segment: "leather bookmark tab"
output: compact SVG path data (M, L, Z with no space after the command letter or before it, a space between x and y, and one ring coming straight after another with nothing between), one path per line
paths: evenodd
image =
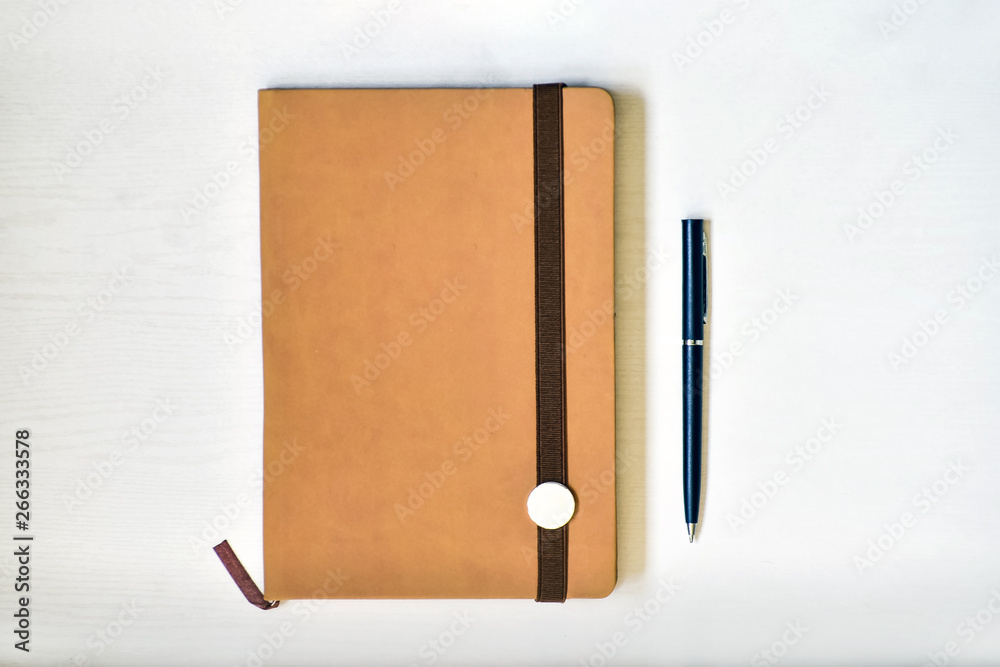
M533 87L534 154L535 269L536 377L537 430L536 449L537 483L554 482L566 485L565 395L564 256L563 132L562 91L565 84L544 84ZM538 585L536 602L563 602L567 597L567 530L564 526L556 529L538 528Z
M279 605L280 601L266 601L258 586L254 582L226 540L213 547L216 553L239 588L249 602L263 610L273 609Z

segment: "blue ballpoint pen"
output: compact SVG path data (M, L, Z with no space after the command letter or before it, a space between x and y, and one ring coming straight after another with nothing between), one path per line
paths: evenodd
M685 518L690 542L693 541L698 520L701 488L703 369L703 346L704 326L707 322L707 241L704 230L704 221L700 219L686 219L682 221L683 305L682 327L683 355L683 483Z

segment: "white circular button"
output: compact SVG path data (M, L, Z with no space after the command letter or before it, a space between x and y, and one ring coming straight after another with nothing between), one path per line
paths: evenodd
M565 486L557 482L546 482L535 487L529 495L527 501L527 508L529 516L538 526L548 529L555 529L563 526L569 522L575 511L575 499L571 491Z

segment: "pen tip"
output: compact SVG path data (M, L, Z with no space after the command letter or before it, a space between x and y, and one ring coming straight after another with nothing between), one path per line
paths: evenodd
M687 523L687 527L689 538L689 543L693 543L695 531L696 524L692 523Z

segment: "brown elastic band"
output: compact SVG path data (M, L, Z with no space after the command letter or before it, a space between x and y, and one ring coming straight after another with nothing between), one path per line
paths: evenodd
M280 601L267 601L258 587L254 582L226 540L214 547L215 551L240 590L251 604L265 610L274 608L279 605Z
M544 84L533 87L534 154L536 369L537 442L536 449L537 484L554 481L566 486L564 312L564 270L563 233L564 221L562 107L562 84ZM567 530L565 526L557 529L538 528L538 584L536 600L540 602L564 602L567 589Z

